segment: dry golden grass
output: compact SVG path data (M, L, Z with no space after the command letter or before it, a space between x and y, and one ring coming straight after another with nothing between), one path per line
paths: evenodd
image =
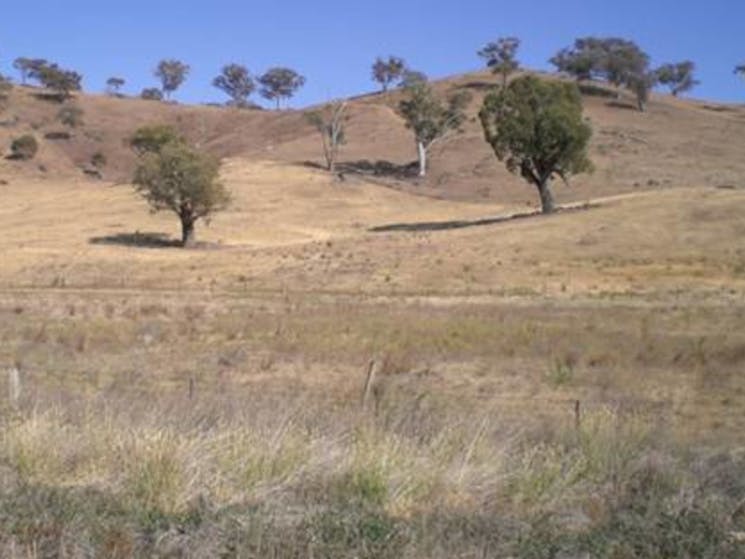
M745 530L742 447L745 443L745 309L744 190L714 186L740 183L740 108L717 112L695 103L657 99L646 117L589 98L600 171L561 197L579 203L554 216L499 220L523 212L533 193L501 172L479 143L473 126L440 159L426 185L351 175L342 183L305 164L317 147L296 113L233 113L216 109L166 107L130 100L85 98L88 123L111 125L110 148L125 134L123 113L144 106L139 118L171 119L226 157L222 173L236 203L196 231L203 245L192 251L166 246L178 231L175 217L151 214L128 185L78 180L69 173L68 151L41 154L41 161L58 163L46 176L3 161L0 223L0 555L11 557L305 557L543 557L591 549L609 557L707 556L741 557L731 534ZM391 108L396 95L355 101L348 158L393 159L408 139ZM22 391L18 402L7 397L5 368L19 367ZM377 363L369 402L360 404L370 359ZM13 111L40 111L35 100L25 98ZM500 186L483 197L474 195L487 182ZM265 135L243 132L232 119ZM127 155L112 170L127 170ZM472 76L448 84L462 87Z

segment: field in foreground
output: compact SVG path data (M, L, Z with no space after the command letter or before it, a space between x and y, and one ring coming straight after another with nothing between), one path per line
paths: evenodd
M224 179L236 194L236 206L199 231L203 246L187 251L168 246L177 226L169 216L150 216L128 187L77 182L13 181L4 187L0 221L0 365L20 373L3 375L0 449L0 549L6 557L609 557L744 557L745 520L745 309L744 190L708 188L657 189L595 199L551 217L502 220L525 207L427 199L358 180L340 184L303 165L235 158L224 164Z

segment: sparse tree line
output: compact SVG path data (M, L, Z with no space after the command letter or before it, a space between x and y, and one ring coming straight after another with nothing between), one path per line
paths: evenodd
M273 67L255 78L244 65L233 63L223 67L219 75L213 79L212 85L230 97L229 105L237 107L250 107L249 97L256 91L265 99L274 103L280 108L281 102L293 97L298 90L304 86L306 79L293 69L284 67ZM21 57L14 60L13 67L19 72L22 86L34 84L52 91L62 100L67 100L72 92L81 90L83 76L76 72L64 69L44 59L34 59ZM168 101L187 79L191 69L189 65L175 59L164 59L155 67L154 76L160 81L160 87L148 87L141 90L140 97L147 100ZM122 97L122 89L126 84L126 80L118 76L112 76L106 80L106 92L111 96ZM0 75L0 96L12 86L11 79Z
M585 37L576 39L573 45L562 49L549 61L558 71L579 80L604 80L618 88L624 87L635 93L639 110L645 110L650 91L658 86L668 88L672 95L676 96L689 91L700 83L695 76L695 63L689 60L664 64L655 69L650 66L650 57L633 41L615 37ZM289 99L305 85L306 79L293 69L279 66L271 68L259 76L252 75L246 66L236 63L224 65L211 84L227 95L231 106L246 107L252 106L248 98L255 92L279 108L283 100ZM82 75L43 59L19 57L13 63L23 85L33 82L54 92L64 100L73 92L81 89ZM155 67L154 74L161 86L142 89L139 97L150 100L169 100L188 78L191 69L189 65L176 59L164 59ZM384 93L394 86L405 87L426 81L424 74L408 67L401 57L376 58L372 66L372 79L380 85ZM506 85L510 75L518 69L517 52L522 42L517 37L503 37L484 46L478 54L495 73L502 77L502 85ZM106 91L113 96L121 96L126 79L113 75L106 82ZM9 78L0 76L0 95L11 85ZM745 62L734 68L735 73L745 76Z

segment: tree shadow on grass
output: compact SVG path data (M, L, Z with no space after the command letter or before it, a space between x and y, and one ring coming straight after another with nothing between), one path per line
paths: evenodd
M369 160L340 162L336 164L336 173L342 175L346 174L370 177L376 177L393 178L402 180L406 179L417 178L419 169L416 161L405 164L398 164L383 160L373 161ZM300 164L309 168L326 170L326 167L316 162L310 161L304 161Z
M460 86L461 89L470 89L480 91L489 91L498 87L498 83L495 81L470 81L465 83Z
M354 175L364 177L373 177L395 179L402 180L419 178L419 163L415 161L401 165L400 164L382 160L374 161L367 159L362 159L358 161L347 161L336 163L336 173L341 176L348 175ZM301 161L300 165L314 169L320 169L325 171L326 167L314 161Z
M358 160L360 161L345 162L339 163L337 167L340 172L352 174L381 177L387 177L401 179L413 178L418 176L418 164L416 161L406 164L397 164L383 160L372 161L368 160Z
M65 102L74 98L74 95L50 91L41 91L30 94L38 100L53 103L61 104Z
M577 84L581 94L588 96L615 99L618 95L618 91L611 88L604 84L600 84L589 82L582 82Z
M145 248L178 248L182 247L181 241L170 238L166 233L150 232L137 232L131 233L123 233L91 238L89 242L95 245L104 245L125 246Z
M638 112L638 107L632 103L625 102L616 100L612 101L606 102L606 106L620 109L624 109L633 111Z
M425 232L450 230L492 225L512 221L529 218L548 217L561 213L568 213L586 210L597 207L597 204L587 204L556 209L554 213L546 215L537 210L529 212L472 220L457 220L434 222L400 223L390 224L369 228L370 232L378 233L389 232Z

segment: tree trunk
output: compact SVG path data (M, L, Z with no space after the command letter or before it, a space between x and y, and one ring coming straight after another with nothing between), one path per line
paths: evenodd
M278 96L276 99L276 110L280 110L280 99Z
M196 240L195 233L195 222L190 218L181 218L182 234L182 247L190 247L194 245Z
M554 202L552 193L550 187L550 178L544 180L538 186L541 201L542 213L545 214L551 214L554 210Z
M418 142L417 145L418 156L419 166L419 177L426 177L427 167L427 150L422 142Z

